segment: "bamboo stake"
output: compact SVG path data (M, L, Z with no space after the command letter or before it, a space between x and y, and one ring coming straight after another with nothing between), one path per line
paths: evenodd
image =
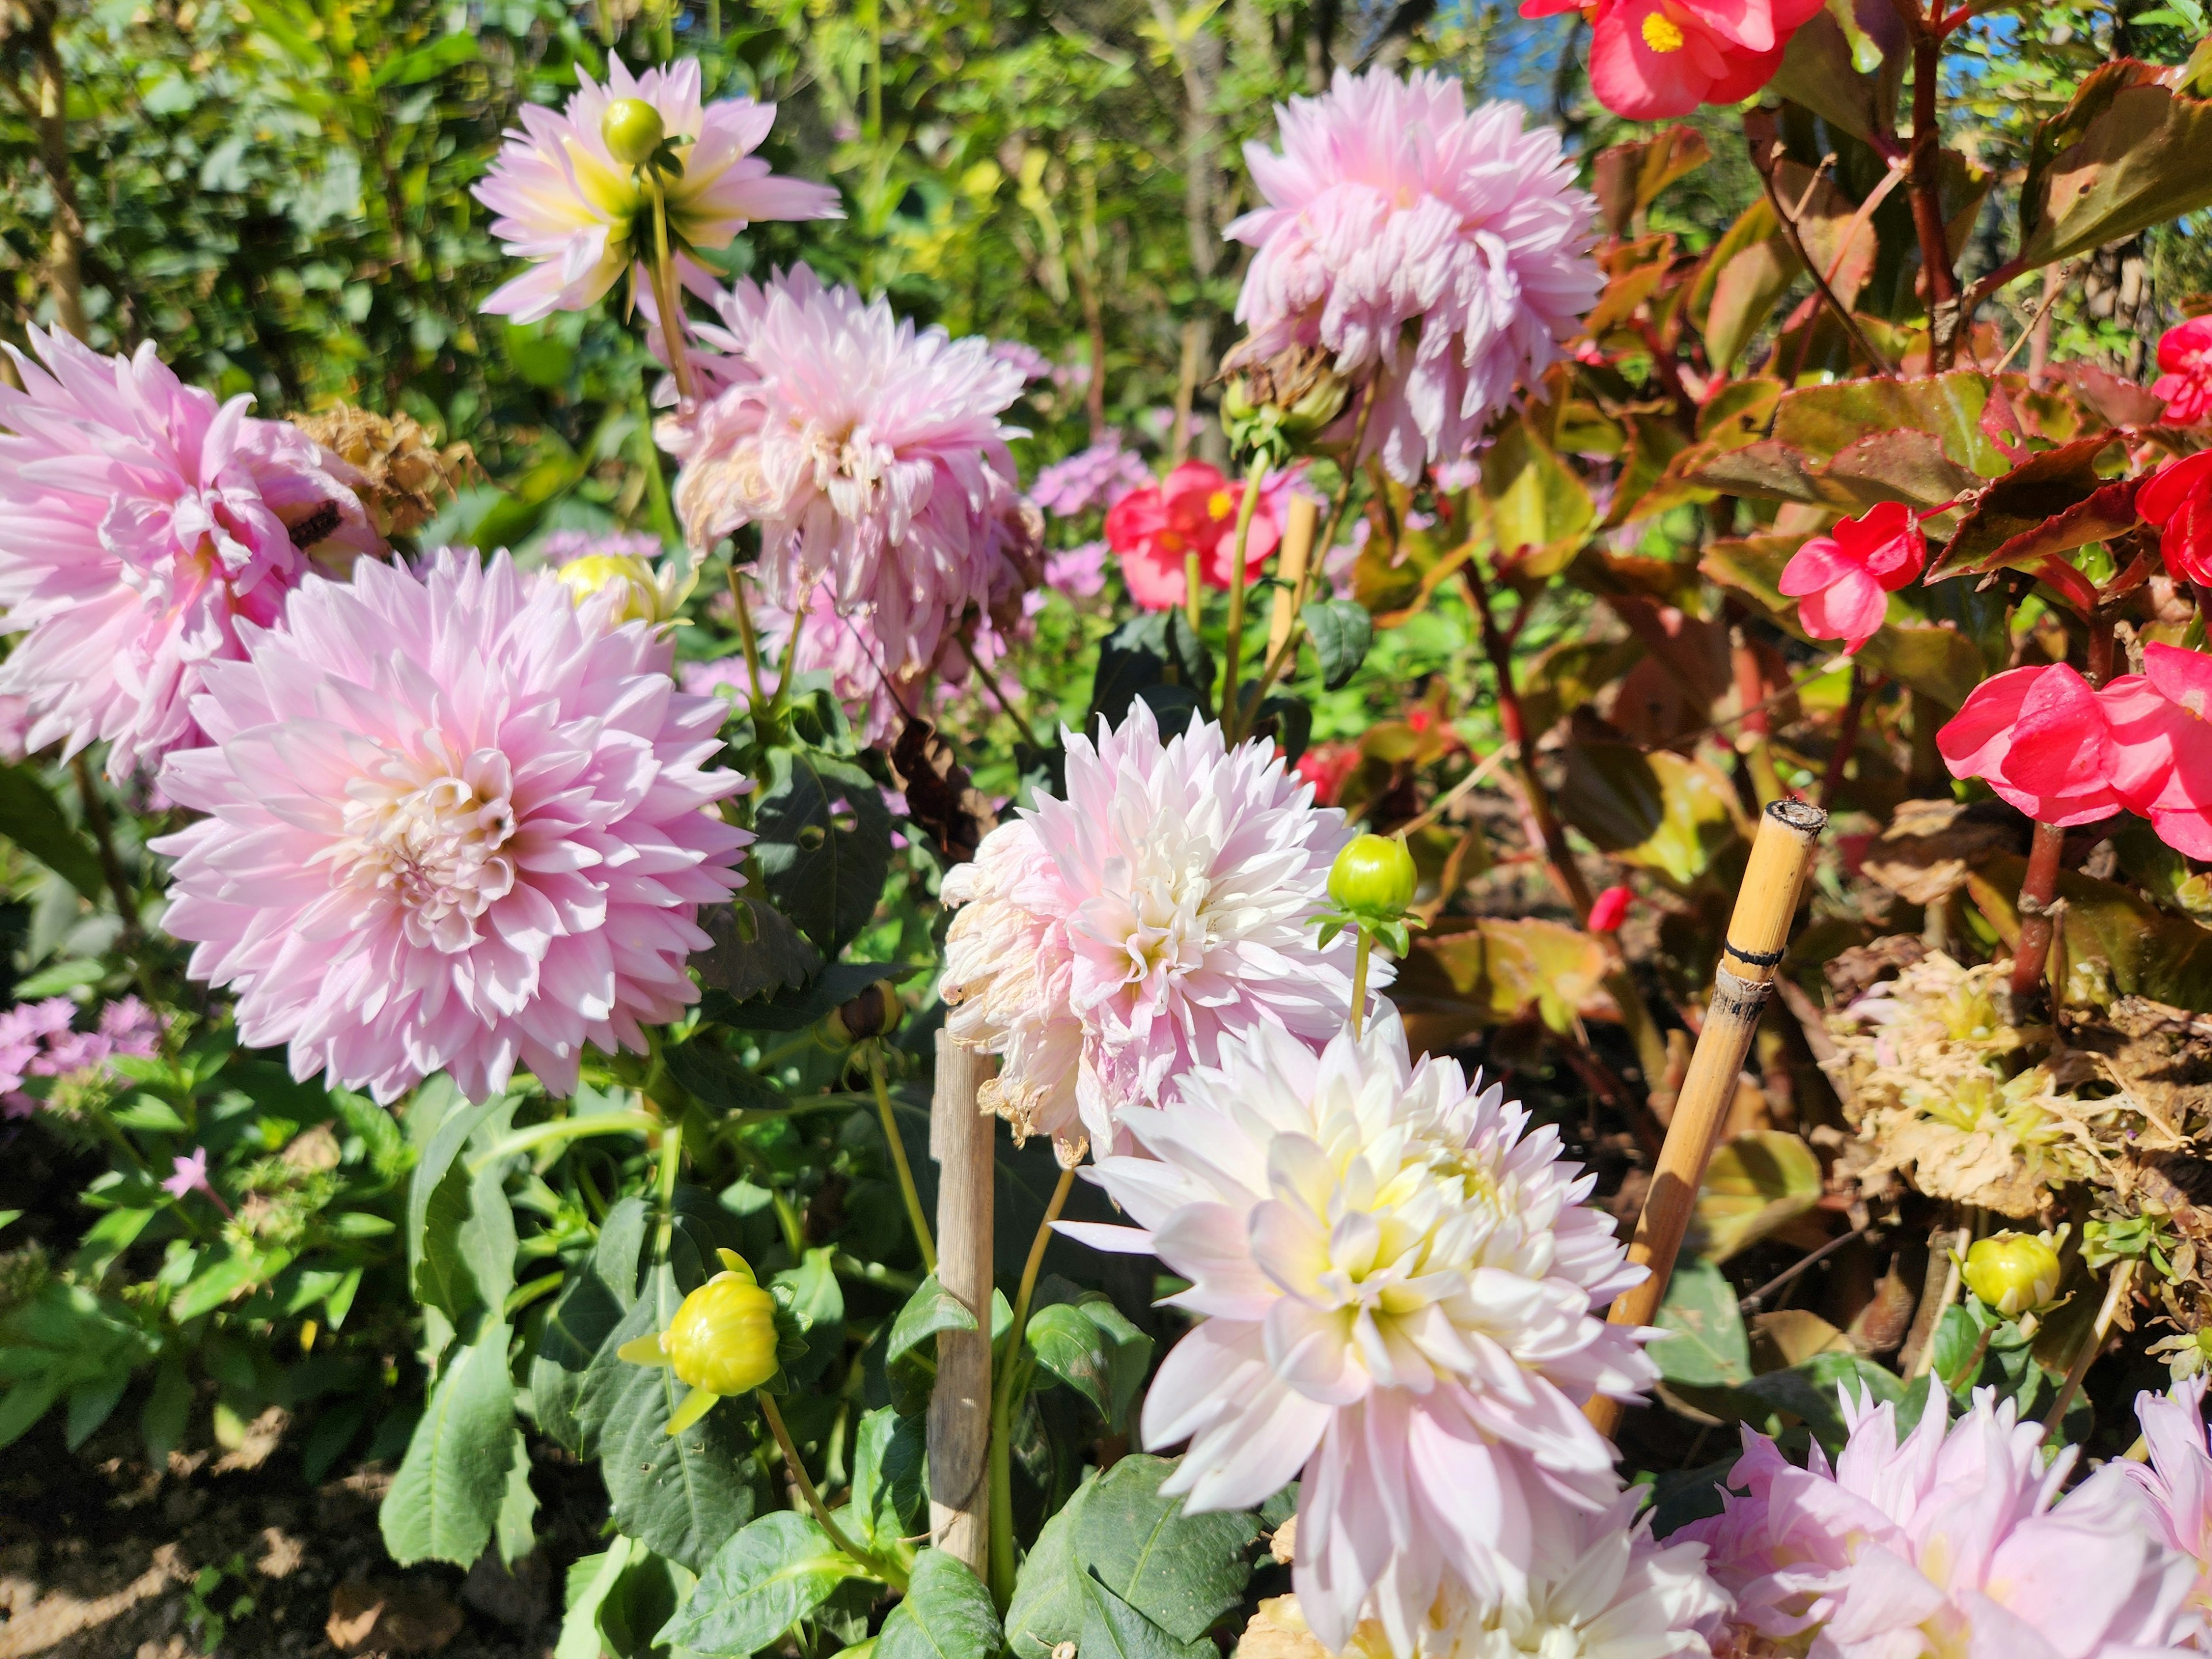
M1715 989L1676 1104L1628 1257L1650 1269L1649 1278L1615 1298L1608 1316L1609 1322L1646 1327L1655 1319L1694 1208L1704 1171L1734 1097L1735 1085L1782 956L1814 846L1828 815L1806 801L1784 799L1771 804L1764 812L1729 925ZM1586 1416L1608 1437L1618 1428L1622 1403L1600 1395L1585 1407Z
M939 1169L937 1233L939 1283L963 1304L977 1321L973 1330L939 1333L938 1373L927 1413L932 1542L964 1563L981 1579L988 1571L989 1541L987 1466L991 1405L991 1301L993 1286L994 1118L978 1105L978 1092L993 1071L989 1058L962 1047L939 1033L929 1149Z
M1274 592L1266 660L1271 662L1280 653L1295 622L1296 593L1304 585L1318 521L1320 503L1304 494L1293 494L1278 557L1276 576L1279 585Z

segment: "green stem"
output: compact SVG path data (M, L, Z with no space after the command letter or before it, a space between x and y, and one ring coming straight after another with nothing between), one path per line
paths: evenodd
M472 1176L500 1159L548 1145L600 1134L617 1133L649 1133L665 1126L659 1120L641 1112L621 1112L559 1119L511 1133L469 1164L467 1171Z
M125 941L136 940L140 932L137 904L113 842L110 817L82 752L70 757L72 774L79 792L86 825L93 834L103 876L118 909Z
M1339 488L1332 501L1329 514L1317 536L1293 592L1291 607L1292 624L1280 646L1269 656L1256 683L1253 700L1255 709L1272 685L1295 658L1304 635L1304 623L1297 619L1311 593L1316 572L1321 569L1346 510L1356 468L1356 459L1364 441L1375 399L1371 389L1363 398Z
M648 516L654 532L665 544L680 542L684 538L676 519L668 487L653 434L653 414L647 374L641 373L636 402L640 421L641 468L645 477Z
M733 561L730 567L728 580L742 651L745 661L751 696L750 708L757 731L768 702L761 675L758 641L743 590L741 569Z
M1042 752L1043 748L1026 719L1010 701L996 678L977 656L965 637L962 636L960 642L974 674L1017 727L1022 738L1030 749Z
M656 1194L660 1214L655 1244L655 1261L666 1261L673 1229L673 1202L680 1164L682 1140L681 1126L661 1113L658 1119L661 1133Z
M654 254L651 272L663 336L681 407L696 403L696 389L684 332L681 288L671 255L664 185L657 170L648 164L643 170L652 194L654 240Z
M1036 1284L1054 1223L1058 1219L1073 1188L1074 1169L1063 1169L1031 1245L1018 1288L1004 1361L999 1370L993 1400L988 1451L990 1547L989 1571L992 1594L1002 1610L1012 1602L1017 1574L1011 1484L1011 1426L1016 1380L1025 1344L1026 1324Z
M1349 1023L1350 1033L1356 1040L1362 1033L1373 936L1367 927L1361 926L1357 929L1357 942Z
M898 1178L902 1195L926 1270L933 1275L937 1269L936 1250L909 1162L896 1122L877 1044L868 1046L867 1065L886 1139Z
M902 1592L908 1585L908 1575L896 1565L856 1546L836 1523L815 1488L772 1396L764 1389L756 1392L764 1415L783 1457L788 1480L833 1545L845 1555Z
M1194 550L1187 553L1185 558L1186 593L1185 606L1187 618L1194 634L1200 627L1201 616L1201 576L1200 554Z
M1255 455L1249 465L1245 487L1238 511L1231 561L1230 598L1224 648L1225 663L1219 708L1226 740L1233 743L1243 726L1237 696L1241 671L1241 653L1247 590L1246 549L1267 468L1265 457Z

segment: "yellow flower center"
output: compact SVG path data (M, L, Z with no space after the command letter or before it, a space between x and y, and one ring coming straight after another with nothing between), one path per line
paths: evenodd
M1212 493L1208 498L1207 507L1210 517L1218 520L1229 517L1234 509L1236 504L1229 492L1224 489Z
M1645 16L1641 27L1642 36L1646 45L1656 52L1668 54L1681 50L1685 44L1685 36L1680 27L1662 13L1656 11Z

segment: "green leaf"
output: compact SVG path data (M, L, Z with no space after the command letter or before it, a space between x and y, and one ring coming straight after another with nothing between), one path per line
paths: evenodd
M1452 930L1416 934L1391 994L1424 1045L1450 1046L1474 1030L1511 1023L1534 1010L1552 1030L1567 1032L1611 969L1603 945L1595 936L1548 919L1453 918Z
M1515 419L1504 425L1482 459L1480 494L1498 562L1531 577L1547 577L1564 568L1587 543L1598 515L1587 489L1523 420Z
M1364 607L1349 600L1329 600L1308 603L1299 613L1319 661L1324 690L1334 691L1348 683L1364 661L1373 638L1372 619Z
M881 1547L920 1531L926 1503L927 1437L922 1417L884 1406L865 1414L856 1436L852 1485L854 1511L860 1516L869 1547Z
M1079 1638L1086 1610L1086 1596L1081 1580L1087 1575L1076 1553L1077 1528L1097 1482L1096 1474L1086 1471L1086 1478L1062 1507L1046 1522L1022 1562L1005 1622L1007 1644L1015 1659L1046 1659L1054 1647Z
M1672 1334L1654 1343L1649 1351L1668 1382L1700 1387L1735 1387L1751 1380L1752 1370L1748 1338L1739 1309L1736 1291L1716 1265L1703 1260L1677 1261L1656 1323Z
M19 1001L65 994L98 982L107 975L105 964L96 960L82 958L61 961L16 981L13 994ZM130 1058L137 1056L113 1056L111 1060Z
M1692 318L1704 335L1709 360L1722 371L1731 369L1802 268L1769 204L1765 199L1754 200L1715 246L1705 276L1695 287L1691 302Z
M276 1251L265 1255L255 1250L226 1246L224 1252L195 1274L173 1299L170 1316L180 1322L204 1316L281 1272L291 1261L291 1251Z
M2101 64L2082 80L2066 108L2040 125L2032 141L2021 201L2021 265L2029 269L2074 257L2212 204L2212 103L2160 84L2164 70L2130 58Z
M106 890L98 853L92 842L72 824L34 767L26 763L0 766L0 834L66 880L82 896L97 906L105 900Z
M927 1276L902 1308L893 1324L886 1348L886 1363L896 1360L909 1350L943 1330L972 1331L977 1328L976 1317L957 1296L942 1286L933 1273Z
M520 1425L513 1430L510 1456L501 1502L495 1523L495 1535L502 1563L510 1568L534 1548L533 1517L539 1504L529 1481L532 1458Z
M2035 455L1983 491L1926 575L1927 581L2008 568L2033 569L2041 560L2117 536L2138 522L2134 499L2143 480L2136 477L2107 483L2097 464L2108 454L2119 459L2121 448L2111 433L2097 433Z
M597 1244L581 1270L572 1273L542 1328L530 1371L531 1395L538 1428L572 1451L586 1455L585 1433L575 1410L586 1370L636 1297L637 1268L651 1213L643 1200L634 1196L618 1201L602 1223Z
M1904 1395L1904 1383L1893 1372L1850 1353L1830 1352L1815 1355L1796 1365L1757 1376L1741 1386L1739 1392L1748 1398L1800 1419L1831 1452L1840 1447L1849 1436L1838 1399L1838 1388L1847 1390L1855 1401L1866 1392L1878 1403L1899 1404Z
M1579 742L1568 745L1565 779L1558 799L1560 814L1601 849L1628 863L1657 872L1680 888L1691 885L1741 840L1734 786L1709 763L1658 749L1646 753L1626 742Z
M381 1505L379 1523L387 1553L401 1566L434 1559L467 1567L483 1554L502 1512L519 1437L514 1421L507 1356L510 1331L503 1322L487 1320L477 1339L448 1363L413 1431L404 1461Z
M1052 1301L1032 1313L1026 1332L1027 1346L1039 1365L1083 1395L1111 1428L1120 1428L1143 1388L1154 1345L1151 1338L1137 1329L1103 1292L1081 1291L1060 1280L1060 1291L1070 1299Z
M2195 1012L2212 1012L2212 931L2161 911L2126 888L2075 872L2060 871L2057 895L2065 901L2064 931L2069 959L2076 963L2104 962L2116 993L2144 997ZM1969 891L1984 914L2013 927L2013 896L2019 892L2026 865L2017 855L1992 855L1969 874Z
M1078 1652L1089 1659L1205 1659L1218 1650L1202 1638L1181 1642L1088 1572L1077 1580L1082 1599L1083 1618L1078 1638Z
M1212 685L1214 669L1210 655L1180 608L1149 613L1125 622L1101 643L1087 724L1103 720L1118 726L1133 702L1149 688L1166 683L1172 668L1177 684L1195 694Z
M845 1309L842 1289L833 1266L836 1250L832 1245L806 1249L799 1266L775 1273L770 1285L790 1293L789 1310L806 1340L805 1354L786 1364L786 1372L794 1384L803 1388L815 1380L843 1346Z
M1712 1263L1723 1263L1816 1205L1825 1188L1818 1160L1801 1135L1777 1131L1753 1131L1736 1136L1716 1150L1709 1161L1695 1206L1694 1224L1697 1253Z
M785 1032L803 1030L822 1020L834 1009L881 979L900 983L921 971L924 964L848 961L830 963L803 990L782 989L770 996L739 1003L712 989L702 998L702 1012L713 1021L744 1030Z
M1245 1552L1259 1534L1256 1519L1246 1511L1186 1515L1181 1498L1164 1497L1158 1489L1176 1467L1172 1460L1137 1454L1123 1458L1095 1482L1077 1526L1073 1547L1076 1558L1109 1589L1179 1643L1194 1642L1241 1600L1252 1570Z
M768 775L756 810L754 854L763 873L768 896L826 957L835 957L871 919L881 896L890 864L891 824L880 786L858 766L817 750L777 749L768 757Z
M964 1564L942 1549L927 1549L915 1558L906 1593L884 1621L876 1644L876 1659L992 1659L1004 1646L999 1618L988 1591Z
M601 1659L602 1643L598 1621L600 1607L617 1585L635 1547L631 1540L617 1534L606 1552L577 1559L568 1569L566 1579L565 1613L552 1659Z
M670 1437L665 1428L690 1391L670 1367L632 1364L616 1352L623 1343L665 1329L683 1300L671 1267L653 1267L634 1304L607 1336L581 1381L573 1413L587 1454L597 1453L607 1486L611 1516L620 1529L695 1571L702 1568L717 1547L753 1516L757 1501L749 1401L724 1401L679 1435Z
M704 987L723 992L738 1003L787 991L801 991L823 969L822 956L781 914L756 895L739 893L726 905L707 907L701 914L700 925L714 942L690 960Z
M472 1186L461 1152L477 1129L501 1103L488 1102L454 1109L439 1124L410 1179L407 1221L410 1281L418 1301L441 1310L458 1329L473 1310L499 1307L512 1287L513 1221L503 1194L497 1207L506 1222L508 1265L504 1285L495 1272L491 1285L478 1284L476 1257L489 1268L495 1250L474 1214ZM473 1226L477 1229L475 1238L465 1243L463 1235Z
M1880 90L1875 79L1858 70L1849 38L1835 18L1824 11L1815 13L1790 40L1781 64L1769 84L1769 90L1820 116L1835 128L1871 145L1878 129L1889 137L1878 111Z
M860 1570L834 1546L812 1517L782 1510L755 1520L727 1540L714 1555L685 1605L659 1632L659 1643L708 1656L749 1656L767 1646L823 1602L840 1584Z
M708 1038L702 1036L662 1048L662 1060L676 1082L707 1108L720 1111L773 1110L789 1105L782 1091L749 1069Z

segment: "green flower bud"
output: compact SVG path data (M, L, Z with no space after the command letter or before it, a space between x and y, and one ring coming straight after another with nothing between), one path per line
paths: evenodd
M887 1035L895 1029L902 1017L902 1005L895 987L888 981L879 981L833 1011L827 1019L830 1036L848 1044Z
M642 99L628 98L611 100L602 115L601 136L615 161L635 167L650 160L666 137L665 125L658 109Z
M743 1395L775 1377L779 1365L775 1299L758 1285L747 1267L720 1273L685 1297L662 1340L678 1377L695 1388L721 1397Z
M2057 1294L2061 1274L2060 1255L2052 1243L2044 1236L2003 1231L1976 1242L1966 1254L1963 1276L1969 1289L1985 1304L2010 1317L2047 1308Z
M1413 899L1419 875L1412 855L1402 839L1364 833L1348 844L1334 861L1328 880L1328 896L1341 909L1370 928L1398 921Z

